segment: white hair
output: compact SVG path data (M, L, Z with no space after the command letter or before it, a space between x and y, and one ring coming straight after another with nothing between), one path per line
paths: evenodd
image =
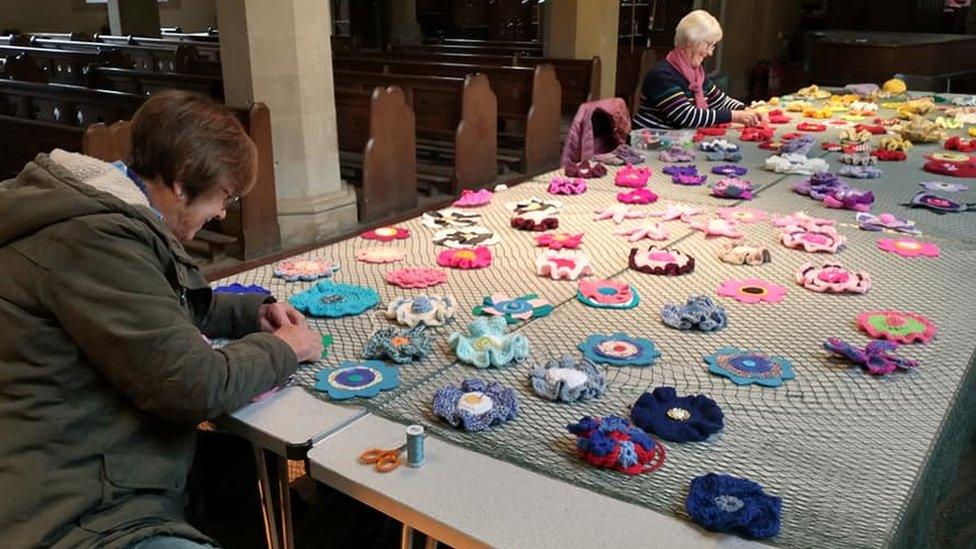
M699 9L690 12L679 21L675 31L675 47L690 46L700 43L716 43L721 40L723 33L721 26L715 17L706 11Z

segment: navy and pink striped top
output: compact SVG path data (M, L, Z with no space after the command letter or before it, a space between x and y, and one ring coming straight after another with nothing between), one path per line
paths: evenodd
M731 110L743 109L745 104L725 94L706 76L703 85L703 89L709 108L700 110L695 106L694 97L685 78L665 59L648 72L641 86L642 99L640 109L633 115L633 128L665 129L705 127L731 121Z

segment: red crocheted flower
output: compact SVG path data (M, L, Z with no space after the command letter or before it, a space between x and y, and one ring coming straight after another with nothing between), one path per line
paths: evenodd
M448 249L439 253L436 262L441 266L465 270L470 269L478 269L488 267L492 261L492 255L490 249L484 246L469 248Z
M744 141L768 141L772 139L775 133L775 128L768 126L756 126L754 127L747 127L742 130L740 134L740 139Z
M361 234L361 237L365 239L381 241L382 242L386 242L398 239L407 239L410 235L409 230L404 228L387 226L367 231Z
M905 152L880 149L871 152L871 155L882 161L902 161L906 160L907 156Z
M826 124L818 124L803 122L797 125L797 130L804 132L822 132L826 130Z

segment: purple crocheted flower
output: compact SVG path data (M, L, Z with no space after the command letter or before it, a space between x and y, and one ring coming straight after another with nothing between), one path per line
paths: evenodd
M708 530L723 532L733 532L748 538L763 539L775 536L779 533L782 501L779 497L767 495L759 484L751 480L723 474L710 473L691 480L689 494L686 500L686 509L693 520Z
M836 191L823 198L823 203L827 208L845 209L862 212L868 211L874 203L875 199L872 191L862 191L857 189L850 188Z
M891 354L898 349L897 343L883 340L874 340L867 344L863 350L837 338L828 338L824 344L824 348L839 356L843 357L860 366L873 375L886 375L898 369L906 370L918 367L918 361L902 358Z
M748 169L734 164L724 164L713 167L711 171L717 175L737 177L744 175L748 172Z
M816 142L815 138L809 135L803 135L787 141L782 144L778 152L781 154L792 153L807 155Z
M673 387L664 386L656 388L653 392L642 394L633 406L631 412L631 421L640 428L665 440L676 442L702 441L723 428L724 415L715 401L703 395L694 395L679 397Z
M270 295L271 291L264 287L256 284L250 285L243 285L239 283L232 283L232 284L220 286L213 288L213 293L244 294L259 294Z
M435 416L442 418L453 426L462 428L467 431L480 431L515 418L518 411L518 400L514 389L503 386L496 382L488 382L478 379L463 380L460 388L450 385L440 389L435 393L433 401L433 412Z

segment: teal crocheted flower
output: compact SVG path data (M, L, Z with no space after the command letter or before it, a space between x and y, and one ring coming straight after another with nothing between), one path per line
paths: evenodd
M376 306L379 302L379 294L373 289L368 287L345 284L337 284L329 280L325 280L306 290L292 296L288 299L289 303L301 312L317 317L337 317L357 315Z
M425 332L425 327L421 325L408 329L393 327L386 328L379 330L372 335L366 344L362 352L362 359L385 359L401 364L407 364L425 357L432 351L432 340Z
M610 335L596 334L591 335L583 342L578 345L578 349L590 360L597 363L608 364L616 366L650 366L661 354L656 348L654 342L648 338L633 337L621 332Z
M330 368L317 372L316 377L315 390L327 393L332 400L343 400L357 397L370 398L378 395L380 391L390 390L399 386L398 369L385 365L382 361L368 360L358 362L344 361L336 368Z
M705 362L709 363L709 372L718 375L729 378L734 384L741 385L757 384L762 386L775 387L782 385L785 380L793 379L795 375L791 362L785 358L766 354L759 351L741 350L735 347L723 347L716 350L713 354L704 357Z
M457 355L460 361L474 365L479 368L502 367L527 358L529 351L529 342L522 334L506 334L506 322L504 317L478 318L468 326L468 335L463 335L459 332L453 333L450 337L449 342L452 349Z
M554 308L550 302L541 298L536 294L528 294L518 297L510 297L506 294L497 292L484 298L483 304L472 309L472 315L501 316L510 324L516 323L520 320L528 320L546 316L552 312Z

